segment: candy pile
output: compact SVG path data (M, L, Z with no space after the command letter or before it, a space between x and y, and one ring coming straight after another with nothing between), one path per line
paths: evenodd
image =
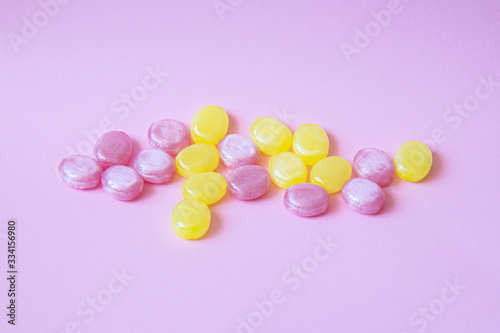
M390 183L395 173L402 179L414 182L422 179L429 173L432 163L432 153L425 144L413 141L404 143L398 150L393 161L385 152L374 148L364 148L355 155L352 168L348 161L338 156L327 156L329 151L329 140L325 131L318 125L306 124L299 126L293 135L289 128L275 118L265 117L256 120L250 128L250 138L237 134L228 134L228 115L222 108L208 105L197 112L191 122L191 131L179 121L168 119L153 122L148 131L148 141L153 148L144 149L135 156L131 167L126 166L132 155L132 144L128 135L118 131L106 132L96 143L94 149L95 159L81 155L68 156L58 165L61 178L70 186L79 189L89 189L101 184L107 194L118 200L132 200L142 193L144 180L151 183L165 183L171 180L176 171L187 179L182 186L183 200L174 207L171 220L174 232L182 238L195 239L202 237L210 227L210 211L208 206L223 198L227 189L237 200L250 200L258 198L265 194L269 188L271 181L284 190L284 207L298 216L315 216L326 211L329 204L329 194L341 191L345 203L355 211L365 214L375 214L381 210L386 199L382 187ZM226 179L214 170L219 166L219 159L232 171ZM271 155L267 170L257 165L260 153ZM310 183L307 183L307 166L311 166ZM358 178L351 178L353 168Z

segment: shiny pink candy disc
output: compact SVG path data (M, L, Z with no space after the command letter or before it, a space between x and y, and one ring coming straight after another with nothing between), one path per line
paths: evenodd
M249 165L245 166L242 166L232 171L227 180L227 187L232 196L239 200L250 200L258 198L265 194L269 189L271 180L267 171L258 165Z
M190 132L184 124L176 120L170 119L165 119L153 123L148 130L148 140L151 146L164 151L173 156L177 155L181 150L190 144Z
M126 133L119 131L111 131L104 134L99 138L94 147L94 154L97 161L104 169L113 165L125 165L130 159L132 152L132 144L130 138Z
M319 215L327 210L329 203L329 193L322 187L318 185L309 183L301 183L286 188L284 199L284 204L287 210L298 216L307 217Z
M381 210L385 202L385 195L381 187L376 183L368 179L362 178L353 178L344 184L342 191L343 199L351 209L363 214L375 214Z
M102 167L93 159L90 157L82 155L71 155L62 160L58 167L60 176L65 183L70 186L77 189L89 189L95 187L100 184L101 180Z
M176 167L174 159L167 153L161 150L153 148L149 148L141 151L134 159L133 166L136 171L142 176L145 181L152 183L165 183L171 180L176 171Z
M137 197L142 193L143 187L143 179L139 173L132 168L121 165L117 165L107 168L102 174L101 180L104 190L112 197L119 200L131 200Z
M220 141L217 147L221 158L224 164L228 167L234 169L240 166L249 165L253 165L258 162L260 153L258 148L252 140L242 135L236 134L229 134L221 141Z
M385 186L389 184L395 175L395 165L388 155L383 151L373 148L366 148L361 150L354 156L353 167L356 173L359 177L371 180L381 186Z

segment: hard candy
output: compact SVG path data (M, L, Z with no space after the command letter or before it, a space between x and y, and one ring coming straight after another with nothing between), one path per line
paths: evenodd
M148 138L149 144L153 147L164 151L172 156L176 155L184 148L190 144L190 133L187 127L182 123L176 120L170 119L163 119L152 124L148 130Z
M223 198L226 192L226 182L223 176L215 172L204 172L192 176L187 179L182 186L182 191L184 199L196 199L208 205L212 204Z
M353 167L356 173L359 177L371 180L381 186L385 186L389 184L393 178L395 173L395 167L393 162L385 152L374 148L366 148L359 151L355 156L353 162Z
M250 200L258 198L264 195L269 189L271 181L268 172L263 168L257 165L248 165L239 167L232 171L228 178L228 189L232 196L239 200Z
M95 144L94 149L94 154L97 161L103 168L106 168L113 165L126 165L130 159L132 152L132 144L130 138L126 133L119 131L111 131L102 135Z
M251 138L257 146L261 152L270 155L274 155L278 153L287 151L290 149L292 142L292 134L289 128L277 119L269 117L263 117L256 120L252 125L250 130Z
M143 190L143 179L139 173L132 168L121 165L116 165L110 167L103 172L101 178L101 182L105 192L115 199L129 201L127 200L132 200L140 195Z
M177 204L174 208L172 213L171 220L172 227L174 231L179 237L187 239L197 239L203 236L209 230L211 215L208 206L203 202L193 199L185 199Z
M95 187L100 184L101 180L102 167L93 159L87 156L79 155L71 155L62 160L58 167L60 176L65 183L70 186L77 189L89 189Z
M204 172L213 171L216 169L219 163L219 155L217 150L212 144L198 143L187 147L180 151L177 155L175 159L177 170L180 175L184 177L190 177L196 174Z
M352 170L350 163L341 157L335 156L331 156L323 159L313 166L311 170L310 179L311 183L319 185L326 189L330 193L334 193L340 191L345 183L347 181L351 178Z
M287 210L288 210L294 214L300 216L307 217L319 215L327 210L329 203L329 193L321 186L309 183L302 183L291 186L286 190L284 198L284 204Z
M293 135L292 146L295 153L303 160L305 164L310 166L314 165L319 161L327 156L329 151L329 138L323 128L315 124L303 124L297 128Z
M176 171L176 167L174 159L167 153L161 150L153 148L145 149L138 153L133 162L133 167L142 177L146 181L152 183L165 183L171 180Z
M297 184L306 182L307 178L307 169L302 159L295 154L290 152L281 152L271 157L269 161L269 166L268 168L271 179L277 186L283 189L286 189L290 186Z
M342 191L343 199L350 208L362 214L375 214L381 210L385 202L385 195L381 187L376 183L368 179L362 178L353 178L344 184Z
M219 107L213 106L206 106L198 111L193 118L191 124L191 136L194 143L205 143L215 145L217 145L222 138L226 135L228 128L228 116L225 110Z
M252 140L242 135L236 134L230 134L220 141L218 145L218 149L222 162L228 167L234 169L240 166L256 164L258 162L260 153L258 148Z
M402 179L414 182L419 181L426 177L430 170L432 165L432 153L428 146L422 143L414 141L410 141L403 144L397 151L394 160L397 175Z

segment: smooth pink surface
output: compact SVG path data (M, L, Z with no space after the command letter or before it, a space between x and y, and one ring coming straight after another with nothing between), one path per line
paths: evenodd
M59 173L63 181L68 185L77 189L89 189L95 187L100 184L101 179L102 167L93 159L87 156L81 155L72 155L63 159L59 165Z
M345 183L342 189L342 196L345 202L349 207L358 212L364 214L376 214L381 210L385 202L385 194L380 186L376 183L368 179L355 177Z
M0 267L6 272L6 224L9 217L18 220L19 290L19 323L8 328L3 311L0 332L62 332L74 321L81 333L140 332L235 332L241 320L259 319L257 307L272 296L280 302L253 333L310 332L416 333L422 322L419 310L436 305L447 280L467 287L443 294L454 299L432 321L426 320L425 333L499 333L500 215L497 202L500 195L500 144L498 128L500 121L500 86L479 89L480 94L489 94L474 111L455 112L453 107L471 99L484 76L500 83L500 3L488 0L430 1L401 1L402 11L347 63L339 45L344 42L354 45L355 29L373 20L371 13L387 9L387 1L241 1L223 14L222 22L211 1L70 1L15 53L6 33L21 33L24 16L29 21L40 9L38 0L0 1L0 114L1 185L0 190ZM330 153L351 161L358 150L371 146L387 152L392 159L402 142L433 139L434 166L423 182L411 183L396 178L385 188L386 204L379 214L368 216L356 213L343 203L340 193L331 194L329 210L312 221L289 214L283 207L283 191L272 185L267 194L257 200L242 202L227 196L211 208L213 224L204 239L188 243L171 231L170 214L182 197L182 177L176 175L168 185L144 184L144 194L129 203L111 199L101 188L77 192L59 180L57 165L67 155L82 153L90 157L96 138L110 130L121 130L132 136L134 153L149 147L146 130L157 120L171 118L189 124L194 113L205 105L219 105L229 112L230 132L248 136L251 124L261 116L278 117L294 130L303 123L317 123L326 130L333 148ZM87 298L105 297L111 281L118 292L99 312L87 305ZM5 310L7 283L3 274L0 284L0 303ZM114 278L123 271L128 275L123 284ZM258 164L266 167L269 158L263 154ZM142 101L141 88L145 81L149 87ZM322 246L329 238L340 247ZM221 163L217 171L229 173ZM314 262L315 251L323 261ZM302 278L293 272L299 266Z
M217 146L221 160L228 167L234 169L241 166L257 164L260 154L259 150L255 143L248 137L238 134L230 134L221 140Z
M167 153L159 149L149 148L150 149L145 149L138 153L133 162L134 169L142 176L144 180L153 183L164 183L170 181L175 174L176 168L174 159Z
M309 217L321 214L328 209L329 201L329 193L321 186L309 183L301 183L288 187L285 192L284 199L284 204L285 208L294 214L304 217Z
M375 148L363 148L354 156L353 163L353 168L355 172L359 177L368 179L376 183L381 186L386 186L391 182L395 174L395 165L392 159L384 152Z
M249 165L245 166L242 166L235 169L230 173L227 179L227 187L232 196L239 200L251 200L256 199L264 195L269 189L271 182L269 174L265 169L257 165Z
M130 137L125 133L121 131L109 131L99 138L94 147L94 154L97 161L103 168L106 168L113 165L123 165L128 163L132 154L132 143Z
M190 133L185 124L177 120L171 119L164 119L155 122L148 128L148 137L149 143L152 147L163 150L172 156L174 156L190 144Z
M105 192L115 199L127 201L132 200L139 196L143 190L143 179L137 171L127 166L119 165L115 165L107 169L102 173L101 182Z

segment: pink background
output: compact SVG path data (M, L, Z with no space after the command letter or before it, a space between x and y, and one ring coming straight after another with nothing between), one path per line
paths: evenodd
M500 271L499 250L499 124L500 84L491 89L471 113L452 114L454 103L472 102L482 77L499 82L500 4L489 0L437 1L401 1L399 14L348 61L341 51L342 42L354 45L356 27L373 26L371 13L387 9L387 1L221 1L231 8L219 16L212 1L109 1L105 2L69 1L16 51L9 39L35 16L44 24L40 5L35 1L1 0L0 126L2 161L0 260L6 271L6 224L10 217L18 222L18 321L15 329L6 324L7 282L1 282L1 332L237 332L242 319L256 327L239 328L239 332L500 332ZM56 175L54 166L72 150L85 151L97 137L102 126L126 131L134 140L134 154L148 146L146 132L152 121L174 117L188 125L197 109L211 104L225 108L230 116L230 132L248 135L252 122L263 115L281 118L293 130L305 122L323 125L331 139L331 153L351 160L360 148L377 147L392 156L404 141L434 139L434 165L426 181L411 183L396 179L385 189L388 199L384 210L376 216L362 216L345 206L339 194L332 195L328 212L313 219L295 217L283 208L283 191L273 186L263 199L241 203L228 196L212 207L213 223L206 237L196 242L179 239L170 228L170 215L174 205L182 199L180 175L167 185L146 185L143 195L133 202L119 202L107 196L101 188L82 192L65 186ZM119 96L138 90L151 67L170 73L132 109L126 109ZM319 245L317 238L330 239L339 246L322 262L311 259ZM280 304L260 311L255 302L269 306L271 295L281 292ZM112 274L123 271L132 278L119 288ZM293 266L304 264L310 273L291 279ZM85 303L96 297L105 303L97 312ZM448 284L459 284L459 290L450 290ZM266 166L268 158L261 156L260 164ZM429 317L418 314L429 307Z

